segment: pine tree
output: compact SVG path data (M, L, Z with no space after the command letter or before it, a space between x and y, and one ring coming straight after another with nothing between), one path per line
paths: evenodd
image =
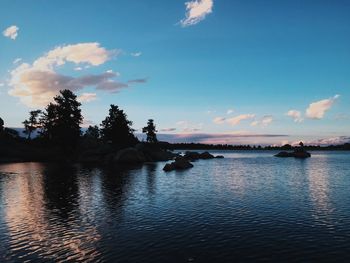
M147 142L151 143L155 143L158 142L156 134L157 130L156 131L156 126L154 125L154 121L153 119L149 119L147 123L147 126L142 129L142 131L144 134L145 132L147 137L146 138Z
M56 144L63 146L65 148L71 148L75 146L81 134L81 130L80 125L82 123L83 119L80 108L81 104L77 101L77 97L74 93L69 90L62 90L59 95L54 98L54 103L50 103L47 107L45 111L41 120L42 125L42 129L41 133L43 137L51 141Z
M109 114L101 124L101 135L104 140L113 144L116 148L120 149L135 145L138 141L134 134L133 135L134 129L131 128L132 122L128 120L126 115L123 110L119 109L117 105L110 105Z
M30 115L28 120L23 121L24 126L25 130L24 133L27 134L27 139L29 139L31 138L31 134L40 127L39 116L40 113L41 115L41 110L37 110L33 111L30 111Z

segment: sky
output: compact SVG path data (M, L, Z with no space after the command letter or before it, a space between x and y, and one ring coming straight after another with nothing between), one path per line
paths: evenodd
M0 116L8 127L21 127L30 110L43 109L61 89L69 89L76 93L82 104L85 125L99 125L108 113L109 105L116 104L126 112L135 129L140 131L150 117L154 119L161 139L180 142L222 143L235 144L282 144L303 141L310 144L336 144L350 141L350 0L295 0L291 1L269 0L166 0L98 0L92 1L0 0Z

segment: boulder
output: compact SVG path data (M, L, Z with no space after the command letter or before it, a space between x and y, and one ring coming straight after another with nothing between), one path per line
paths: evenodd
M293 154L295 158L300 158L302 159L311 157L311 154L305 151L296 151L298 152L294 152Z
M302 159L311 157L311 154L305 151L295 150L297 151L291 152L286 152L284 151L279 153L274 156L277 157L283 157L281 158L290 157L298 158Z
M194 167L192 166L194 165L190 163L186 158L182 157L177 157L174 162L170 163L171 164L166 164L163 169L164 171L181 170L182 170Z
M219 156L215 156L215 158L219 159L223 159L225 157L222 155L217 155Z
M208 152L199 153L197 152L188 151L186 152L185 153L183 157L188 160L193 161L200 159L211 159L216 158Z
M130 164L135 164L142 163L146 161L146 159L143 153L135 148L127 148L117 152L113 159L113 162L119 163Z
M169 163L171 164L167 163L164 167L163 170L167 172L170 171L175 170L175 168L174 163Z
M200 159L200 154L198 152L186 151L183 157L188 160L193 161Z
M204 152L200 154L200 159L211 159L215 158L213 155L208 152Z
M281 151L283 152L279 152L279 153L273 156L278 157L283 157L281 158L289 157L293 157L293 153L287 152L285 151Z
M165 161L174 159L177 155L169 151L161 149L157 144L140 143L138 144L137 144L135 148L142 152L144 155L147 161L153 162L154 161Z

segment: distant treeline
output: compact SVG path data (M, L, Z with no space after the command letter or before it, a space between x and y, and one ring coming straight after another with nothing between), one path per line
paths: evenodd
M168 149L177 150L179 149L184 150L287 150L285 151L296 149L291 145L287 144L282 146L263 146L239 145L217 144L212 144L190 143L164 143ZM346 143L341 145L317 146L311 145L304 145L304 149L307 150L350 150L350 143Z

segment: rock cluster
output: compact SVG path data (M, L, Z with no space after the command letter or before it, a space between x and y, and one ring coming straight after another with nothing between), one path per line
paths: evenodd
M221 155L219 156L214 156L208 152L199 153L197 152L188 151L186 152L185 152L184 156L180 156L176 157L175 161L171 163L166 164L163 169L165 172L176 170L181 170L186 169L194 167L193 166L192 162L200 159L205 160L217 158L223 158L225 157Z

